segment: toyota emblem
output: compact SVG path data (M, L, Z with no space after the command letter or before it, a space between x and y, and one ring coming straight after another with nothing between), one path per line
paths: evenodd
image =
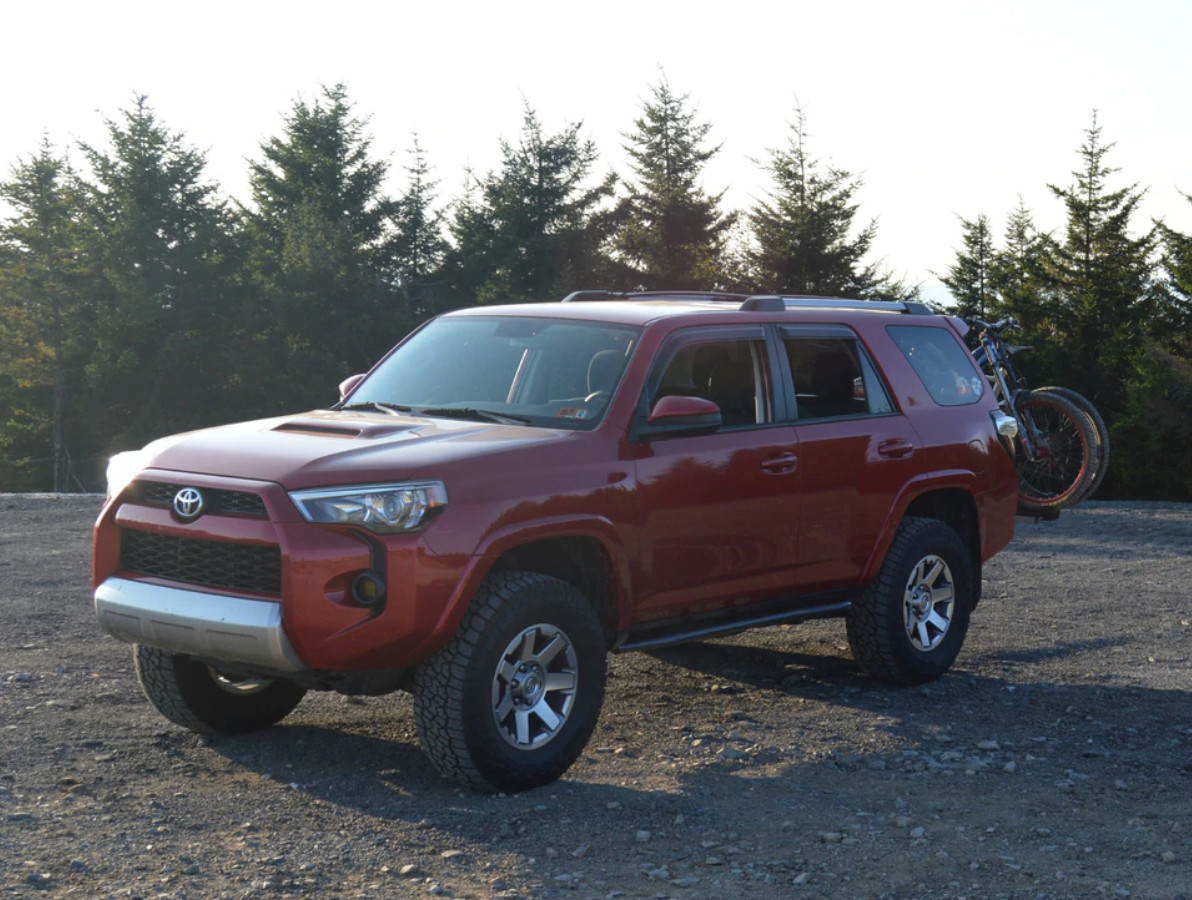
M173 507L178 516L185 520L192 520L201 515L205 507L205 500L200 491L194 488L187 487L180 490L175 494L173 501Z

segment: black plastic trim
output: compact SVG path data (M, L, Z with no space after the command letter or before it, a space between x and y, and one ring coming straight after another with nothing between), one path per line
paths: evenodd
M643 637L635 640L633 630L615 649L619 652L637 651L663 648L695 640L728 635L755 628L783 624L798 623L812 619L841 616L851 607L851 599L817 606L803 607L782 612L728 620L701 628L665 632L655 637ZM658 627L655 623L651 623L648 633Z

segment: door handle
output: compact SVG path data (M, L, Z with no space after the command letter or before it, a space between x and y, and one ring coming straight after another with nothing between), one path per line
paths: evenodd
M797 468L798 458L795 454L786 454L779 456L767 459L761 462L761 467L767 474L785 474L793 471Z
M877 448L878 455L884 458L893 459L898 459L907 457L913 454L914 448L911 442L905 439L898 438L882 441Z

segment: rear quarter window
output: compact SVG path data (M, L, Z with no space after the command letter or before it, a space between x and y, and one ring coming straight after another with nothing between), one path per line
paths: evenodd
M934 401L941 406L959 406L975 403L983 394L986 386L984 376L976 369L968 352L947 330L928 326L887 326L888 333L910 364Z

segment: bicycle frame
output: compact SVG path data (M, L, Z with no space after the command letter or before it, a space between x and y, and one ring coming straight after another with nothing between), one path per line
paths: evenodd
M1000 337L1000 331L1014 327L1018 324L1011 318L995 325L980 322L979 346L973 350L974 361L992 378L996 397L1003 411L1014 418L1019 427L1019 436L1028 459L1034 460L1038 458L1039 437L1036 426L1029 416L1022 416L1018 410L1021 399L1030 392L1025 381L1018 375L1008 354L1004 350Z

